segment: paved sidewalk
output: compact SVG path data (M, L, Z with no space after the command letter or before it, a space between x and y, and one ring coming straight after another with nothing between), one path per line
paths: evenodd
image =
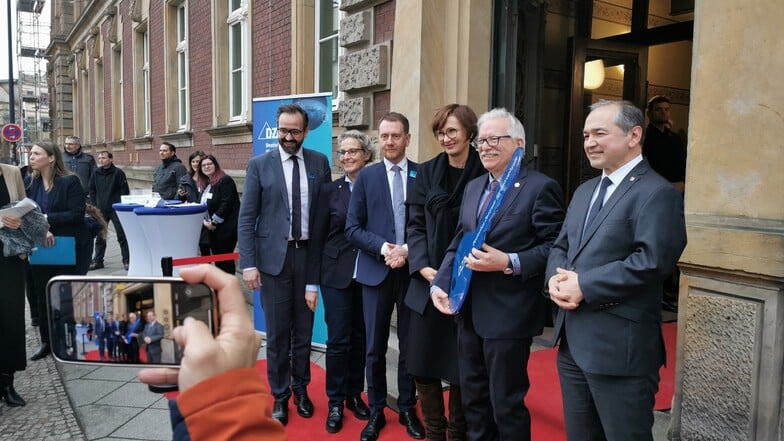
M16 374L15 386L20 395L27 400L27 407L9 408L0 404L0 440L18 441L93 440L131 441L136 440L170 440L172 435L166 398L148 390L147 386L138 381L136 368L89 366L56 363L51 356L39 361L28 361L27 370ZM116 238L113 231L108 238L104 269L92 271L88 275L125 275ZM387 373L390 396L397 396L396 369L398 356L396 333L392 330L387 358ZM654 441L666 441L666 428L670 418L669 413L655 412ZM30 356L39 346L38 328L31 326L27 310L27 352ZM313 350L311 360L323 368L325 362L323 353ZM546 335L535 340L533 350L541 349L550 336ZM267 356L263 346L257 358L263 359ZM310 390L311 396L324 391ZM252 305L247 306L252 315Z

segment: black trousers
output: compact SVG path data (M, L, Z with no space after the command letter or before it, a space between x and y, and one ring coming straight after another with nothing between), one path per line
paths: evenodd
M369 405L373 412L382 411L386 404L387 392L386 359L392 312L397 307L398 329L405 330L409 329L409 321L411 310L403 303L410 279L406 267L390 271L382 283L376 286L363 286L363 306L366 331L366 371ZM397 377L399 393L397 404L401 412L410 410L416 403L414 380L408 372L406 361L408 350L408 332L398 332L399 352Z
M353 280L347 288L341 289L322 286L321 288L328 334L326 354L326 393L329 398L329 407L338 406L343 407L343 402L349 397L358 395L364 390L365 366L365 353L366 341L362 301L362 286Z
M307 248L289 247L281 273L275 276L261 272L261 298L266 325L267 347L267 371L271 392L276 401L289 400L293 390L297 392L304 391L310 382L310 354L314 314L308 307L305 300L305 280Z
M122 259L123 263L129 263L129 252L127 240L123 229L115 210L102 211L102 215L108 224L110 221L113 223L119 245L120 245ZM105 239L98 235L95 239L94 255L93 255L92 260L96 262L103 262L107 244Z
M484 339L476 333L469 313L464 313L462 320L458 321L459 372L463 407L468 428L468 438L474 441L531 441L531 417L524 400L530 386L527 368L532 338L510 339Z

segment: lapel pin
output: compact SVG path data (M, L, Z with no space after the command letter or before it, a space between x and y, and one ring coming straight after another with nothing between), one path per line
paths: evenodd
M414 178L416 178L417 174L417 172L413 170L409 171L409 177Z
M637 179L635 178L637 177L633 176L631 177L630 178L630 182L633 182Z
M514 186L515 188L519 188L520 187L520 183L519 182L515 182Z

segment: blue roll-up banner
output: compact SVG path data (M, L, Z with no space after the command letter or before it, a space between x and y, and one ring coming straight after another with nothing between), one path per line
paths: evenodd
M298 104L307 112L309 117L308 134L303 143L304 147L325 154L332 163L332 93L318 93L316 94L295 95L264 98L253 98L253 157L257 156L278 148L277 123L277 109L284 104ZM320 298L315 313L313 330L312 343L317 346L325 346L327 338L327 331L324 319L323 299ZM262 332L266 332L266 325L261 300L263 292L258 291L254 292L254 320L255 328Z

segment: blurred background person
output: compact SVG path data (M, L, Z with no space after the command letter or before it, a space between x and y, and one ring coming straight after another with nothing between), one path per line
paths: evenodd
M76 265L32 265L33 290L38 303L40 322L39 329L42 346L32 355L31 360L41 359L51 352L46 310L46 285L51 278L57 275L77 275L80 263L86 268L90 263L78 261L84 258L84 253L77 252L84 248L84 244L87 239L87 231L84 220L86 196L78 177L65 168L62 153L56 145L50 142L36 143L31 149L29 160L32 172L26 191L27 196L35 201L46 215L50 226L44 246L50 247L55 244L55 236L69 236L75 238Z
M117 351L118 346L117 341L119 334L119 329L117 321L115 321L113 314L107 314L106 321L106 331L105 335L108 353L109 360L116 360L118 356Z
M126 271L129 266L129 252L126 237L121 224L112 204L121 202L121 196L131 194L125 173L113 164L113 154L105 150L98 153L98 167L92 175L88 188L88 201L97 207L106 223L112 222L120 246L123 266ZM89 270L104 268L104 258L106 247L106 238L99 234L95 239L94 253Z
M24 312L25 292L25 264L26 260L15 254L0 241L0 279L4 285L0 297L0 355L0 398L10 407L24 406L26 402L14 389L14 373L26 369L25 316ZM19 169L10 165L0 164L0 208L25 198L24 184ZM4 215L0 220L0 227L17 230L21 227L23 219Z
M120 315L117 323L118 327L118 333L115 334L116 338L117 345L118 359L123 361L127 360L128 354L128 347L124 337L127 331L128 325L127 315L124 313Z
M207 217L203 222L203 228L207 230L209 240L207 244L200 243L201 256L229 253L233 253L237 243L237 230L240 201L236 185L233 179L223 172L215 156L211 155L206 155L201 162L200 186L204 189L201 195L201 203L207 205ZM236 267L234 259L215 262L217 267L230 274L235 274Z
M96 167L96 162L94 158L91 154L83 152L80 138L76 136L68 136L65 141L63 155L63 160L67 169L78 176L79 180L84 191L87 192L87 188L93 173Z
M370 415L369 409L360 396L364 389L365 349L365 330L363 314L361 285L354 280L354 273L357 249L348 242L345 236L346 215L353 185L360 170L373 159L374 153L370 147L370 139L364 134L355 130L348 130L337 138L339 160L345 175L324 186L318 198L313 232L311 236L316 251L321 253L320 270L320 286L324 302L325 317L328 333L326 356L326 393L329 399L326 429L331 434L341 430L344 406L351 410L358 419L367 420ZM309 304L314 311L318 292L310 291L305 294Z
M465 105L449 104L437 110L432 119L431 128L443 151L434 158L421 165L413 190L408 195L409 220L407 226L409 250L409 269L411 277L405 304L412 310L409 329L408 370L413 375L422 410L428 440L447 440L447 431L449 440L466 440L466 423L462 409L457 360L457 330L454 317L445 315L436 310L430 299L430 285L455 234L463 193L467 182L485 173L478 154L472 143L477 133L477 117L474 111ZM446 418L442 384L442 379L450 384L448 408L449 422Z
M188 162L189 168L188 173L180 178L178 185L177 197L180 201L185 202L197 203L200 202L200 195L203 188L199 188L199 177L201 174L200 167L201 161L206 155L202 150L196 150L189 155Z

